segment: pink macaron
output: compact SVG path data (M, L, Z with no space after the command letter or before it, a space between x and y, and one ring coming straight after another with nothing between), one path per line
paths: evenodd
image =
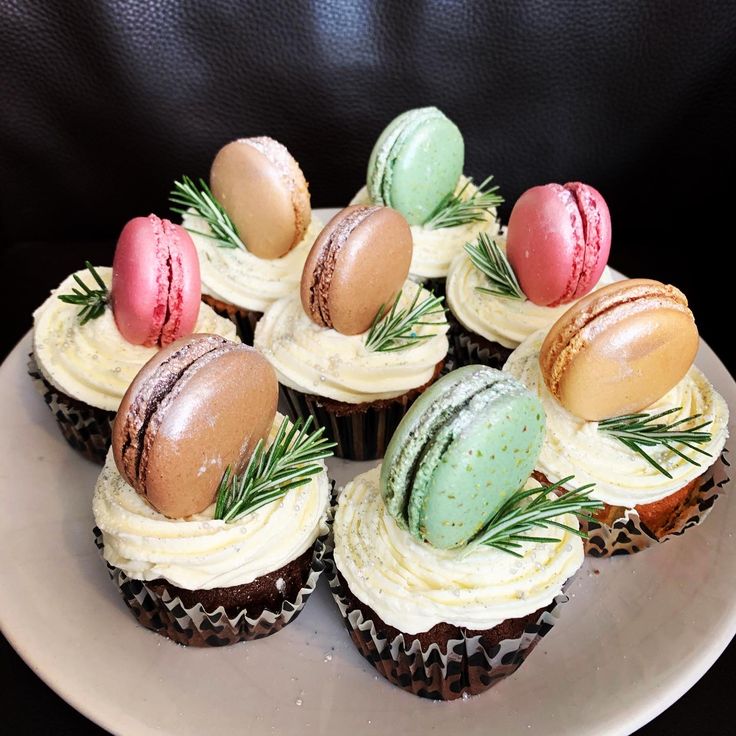
M166 345L193 331L199 312L201 300L201 283L198 256L189 234L180 226L152 214L147 217L137 217L127 223L120 234L114 255L111 299L114 316L119 331L128 342L145 346Z
M609 256L611 241L611 227L610 214L604 198L594 187L578 182L571 182L564 185L554 184L533 187L522 194L514 206L509 220L507 239L507 257L527 298L535 304L546 306L556 306L571 302L589 293L601 277Z

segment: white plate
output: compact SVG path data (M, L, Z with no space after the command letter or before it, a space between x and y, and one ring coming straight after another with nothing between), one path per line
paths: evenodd
M271 638L218 649L185 649L137 625L110 580L92 541L91 495L98 469L68 447L24 369L31 338L27 335L0 368L0 404L5 418L0 429L0 568L0 627L17 651L46 683L83 714L114 733L136 734L267 733L292 734L425 734L432 732L512 736L516 734L628 734L662 712L704 674L736 633L736 557L732 530L736 528L736 503L726 491L707 520L680 539L631 557L587 562L570 587L571 599L560 621L518 672L486 693L466 701L435 703L414 697L389 684L362 659L349 638L323 580L298 620ZM736 384L710 349L703 344L697 361L732 408L736 406ZM334 477L340 485L374 463L331 462Z

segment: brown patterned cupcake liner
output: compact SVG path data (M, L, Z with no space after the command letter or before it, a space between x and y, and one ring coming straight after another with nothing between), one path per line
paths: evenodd
M206 294L202 294L202 301L212 308L217 314L231 321L236 325L238 335L243 343L252 347L254 338L255 328L258 321L262 316L262 312L249 310L241 308L227 302L222 301Z
M112 426L116 412L107 411L87 404L63 393L46 380L37 364L33 353L30 353L27 367L27 371L54 417L63 436L71 446L89 460L103 466L112 438Z
M468 331L458 322L456 318L448 313L450 326L449 336L453 355L455 359L457 367L480 364L495 368L501 369L513 351L513 348L507 348L499 343L490 341L475 333Z
M349 404L310 394L306 394L281 384L280 391L291 419L312 417L317 428L324 427L326 435L337 444L334 453L336 457L353 460L371 460L383 458L386 448L398 425L416 398L443 373L446 365L444 361L437 365L433 377L424 385L395 398L377 401L367 404Z
M569 600L565 594L558 595L550 606L540 612L536 619L525 624L521 636L514 638L502 638L490 643L480 634L457 639L449 639L444 647L435 642L424 648L416 637L408 646L402 633L390 640L380 634L374 621L365 617L363 611L351 606L348 593L336 569L333 558L326 560L328 580L333 596L340 610L346 627L360 654L387 680L404 690L420 697L436 700L453 700L481 693L516 671L535 647L559 619L561 606Z
M315 541L307 576L293 599L286 599L278 610L264 609L259 615L251 617L245 609L233 616L229 616L222 604L210 612L199 602L189 606L185 605L179 596L172 596L168 590L147 582L131 578L122 570L105 562L109 575L120 591L124 601L140 625L179 644L200 647L217 647L266 637L277 632L296 619L316 587L319 578L325 568L325 555L329 549L328 537L326 533ZM104 548L102 532L95 526L94 531L95 543L102 556Z
M707 517L725 485L729 482L727 451L725 449L714 465L704 474L701 482L689 499L679 510L669 525L670 531L664 535L657 536L645 526L635 509L627 509L624 515L609 525L598 521L583 522L583 527L589 536L585 541L585 551L587 555L598 558L637 553L652 546L663 543L683 534L690 528L698 525Z

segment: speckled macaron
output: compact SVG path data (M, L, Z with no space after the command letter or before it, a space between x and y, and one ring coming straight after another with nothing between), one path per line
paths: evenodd
M432 385L418 398L400 424L387 449L381 471L381 489L388 512L416 537L442 549L459 547L472 539L506 498L520 488L532 472L544 437L545 417L540 402L515 379L497 370L484 366L466 366L447 375Z

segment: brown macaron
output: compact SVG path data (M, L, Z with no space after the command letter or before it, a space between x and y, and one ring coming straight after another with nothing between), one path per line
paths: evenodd
M210 177L211 191L233 222L241 239L249 251L260 258L275 259L284 256L301 241L311 221L310 197L307 182L298 164L282 144L266 136L235 140L218 151L211 168Z
M685 295L673 286L646 279L632 279L611 284L589 294L565 312L551 328L542 346L539 361L546 386L567 410L584 419L595 421L641 411L659 399L683 378L692 364L698 349L699 338L697 329Z
M279 387L274 371L265 358L253 348L210 334L196 334L175 342L158 352L139 372L124 396L114 422L112 447L118 470L131 486L162 514L172 518L184 518L203 511L212 503L225 469L230 466L236 471L241 471L259 440L267 436L275 418Z
M412 255L412 237L408 222L396 211L387 207L357 205L344 208L333 217L318 236L306 260L301 281L301 301L306 314L318 325L334 329L345 335L360 334L369 328L381 307L393 300L408 276Z

